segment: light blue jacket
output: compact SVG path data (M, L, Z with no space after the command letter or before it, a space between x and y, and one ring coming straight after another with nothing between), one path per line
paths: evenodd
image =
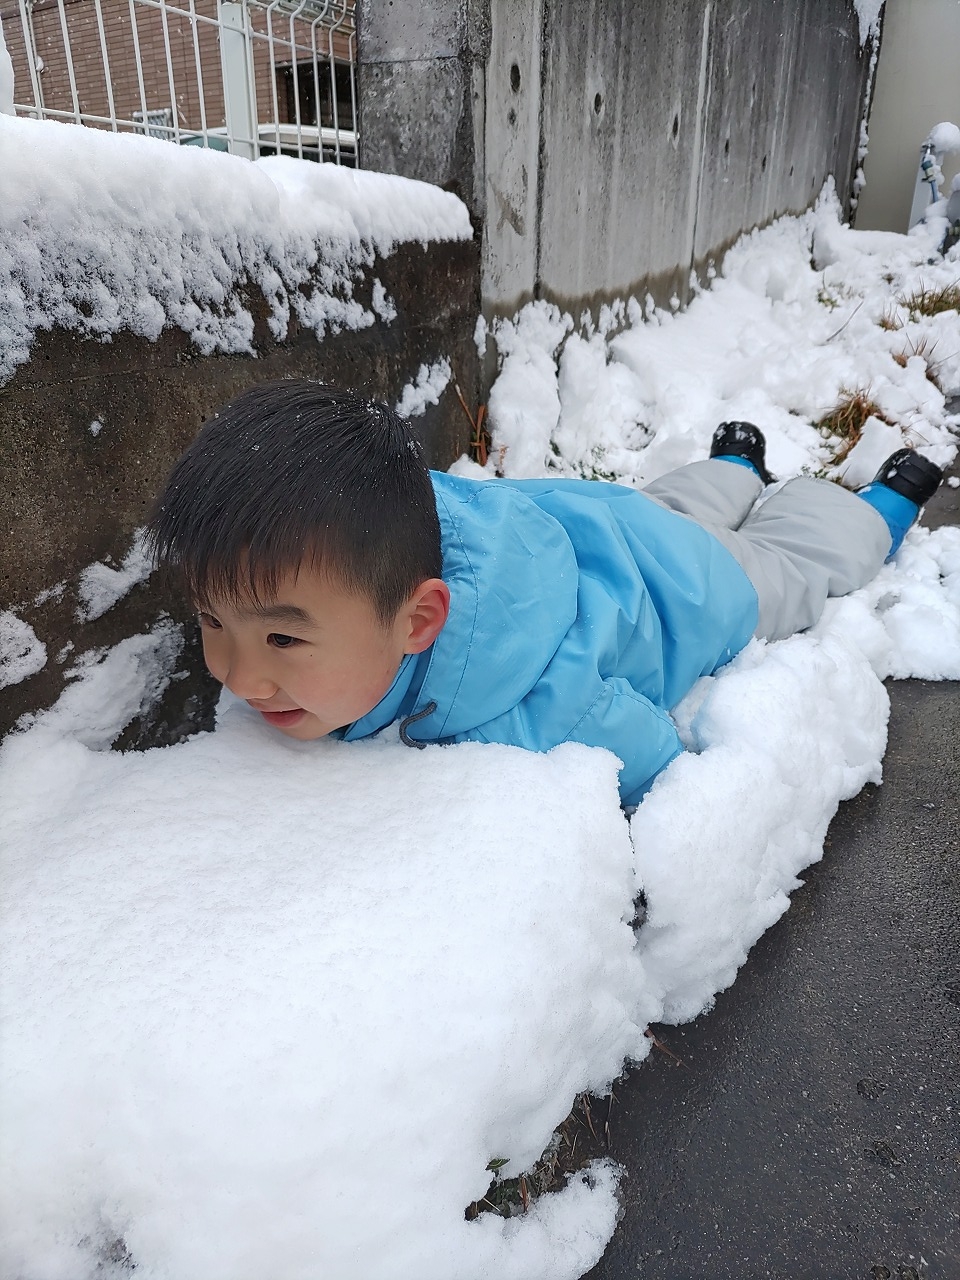
M700 677L723 665L749 641L757 622L757 596L747 577L726 549L699 525L629 488L592 481L475 481L432 472L442 534L443 576L452 593L449 619L429 651L405 658L390 690L372 711L340 733L347 741L368 736L400 718L405 740L418 743L478 741L512 744L541 752L568 740L608 748L622 760L621 797L625 805L637 804L656 776L683 748L668 712Z

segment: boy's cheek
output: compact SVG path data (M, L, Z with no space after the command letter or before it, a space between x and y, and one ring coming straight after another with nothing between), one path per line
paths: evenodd
M204 661L210 674L220 683L224 684L225 672L222 663L218 661L217 646L215 642L208 638L208 631L202 628L201 637Z

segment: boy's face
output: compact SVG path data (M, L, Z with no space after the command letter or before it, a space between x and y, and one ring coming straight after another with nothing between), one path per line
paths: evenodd
M368 597L350 591L313 570L303 569L282 577L274 597L260 605L251 600L210 600L199 614L205 661L213 676L262 715L268 723L290 737L305 741L319 738L368 714L388 690L406 653L422 652L432 643L446 619L450 593L439 578L423 582L389 624L382 623Z

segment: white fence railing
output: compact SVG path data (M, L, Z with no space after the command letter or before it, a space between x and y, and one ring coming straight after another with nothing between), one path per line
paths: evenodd
M354 0L0 0L0 16L14 71L14 107L18 114L165 138L177 144L206 146L249 157L280 153L355 166L357 158Z

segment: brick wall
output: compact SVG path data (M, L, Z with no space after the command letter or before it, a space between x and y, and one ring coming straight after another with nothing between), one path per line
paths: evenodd
M215 0L194 0L196 44L189 12L163 11L146 4L133 4L137 25L134 33L129 0L100 0L116 117L128 121L146 105L148 112L175 107L181 129L201 130L201 85L208 129L222 127L225 121ZM260 122L291 119L282 67L291 63L291 41L295 43L297 64L311 61L314 41L320 62L319 75L329 79L329 33L318 25L312 34L310 22L274 13L272 53L267 40L254 40L254 64ZM94 0L65 0L64 9L80 112L104 118L110 116L106 73ZM41 0L32 7L33 40L42 66L38 73L44 109L74 113L60 7L55 0ZM15 102L28 107L35 104L19 7L0 5L5 38L14 68ZM345 30L333 34L333 56L342 62L351 60L350 33ZM253 8L253 30L267 36L266 10ZM143 100L137 74L136 40L140 49L143 80ZM341 117L341 126L350 127Z

